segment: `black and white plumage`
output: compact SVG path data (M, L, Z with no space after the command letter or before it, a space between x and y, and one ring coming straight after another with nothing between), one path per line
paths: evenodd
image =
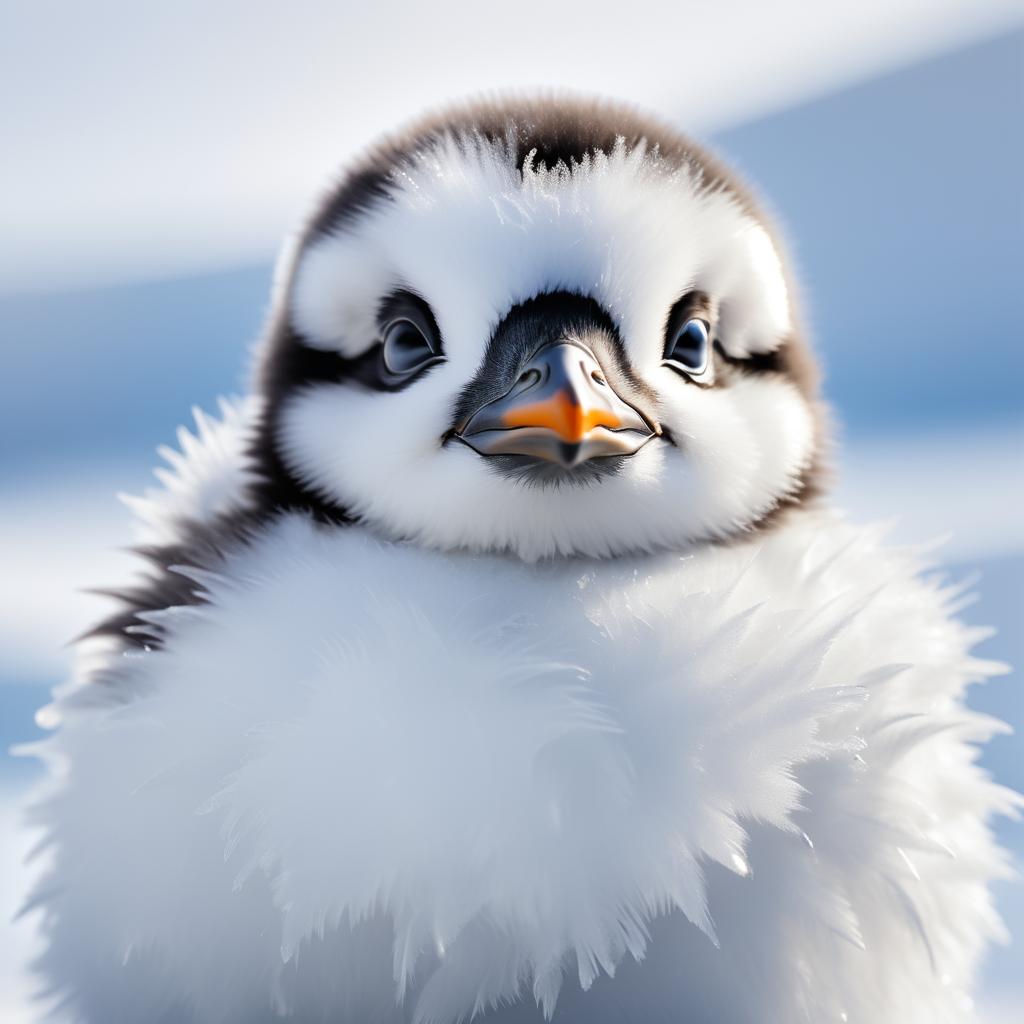
M997 670L968 653L977 636L954 619L957 593L923 573L923 555L885 548L878 531L850 526L819 497L824 424L813 361L799 334L792 284L777 239L745 190L715 160L668 128L609 105L551 101L463 107L378 146L330 191L283 258L253 395L185 433L162 487L135 501L152 572L84 645L81 669L52 705L61 728L39 748L55 769L36 809L49 857L37 892L48 948L39 968L78 1020L187 1021L540 1021L969 1021L971 979L980 954L1001 929L987 887L1006 867L986 821L1014 801L975 765L975 746L999 726L963 705L966 685Z

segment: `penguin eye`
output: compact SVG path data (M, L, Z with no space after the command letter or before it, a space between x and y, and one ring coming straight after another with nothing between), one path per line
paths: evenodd
M422 328L410 319L399 318L388 324L385 328L381 344L381 350L385 368L391 374L397 377L406 377L418 372L439 359L439 354Z
M376 348L376 380L372 385L386 390L400 388L426 369L444 360L440 335L434 315L424 300L405 291L392 294L382 305L380 313L380 341Z
M670 331L664 354L664 364L693 377L701 374L707 369L709 353L709 323L697 317L690 317Z

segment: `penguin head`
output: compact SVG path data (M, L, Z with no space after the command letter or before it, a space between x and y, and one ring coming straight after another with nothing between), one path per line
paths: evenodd
M328 192L281 260L273 313L258 365L263 411L255 448L267 501L366 523L383 534L433 547L510 552L526 559L675 549L751 531L812 493L822 444L815 366L799 334L791 281L778 242L746 190L714 158L670 128L606 103L551 101L470 105L422 122L373 149Z

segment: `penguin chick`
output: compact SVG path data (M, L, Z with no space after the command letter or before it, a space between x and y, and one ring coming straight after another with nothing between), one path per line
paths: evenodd
M825 415L780 241L745 188L711 156L667 126L605 103L551 100L464 105L378 144L329 190L283 256L251 396L184 438L164 487L136 501L152 569L84 645L89 657L52 707L62 727L38 749L57 769L36 810L52 856L36 893L48 947L39 968L75 1019L180 1022L455 1021L926 1022L971 1020L968 994L977 960L1000 928L987 886L1007 868L987 820L1015 802L975 765L976 746L998 727L963 704L966 685L998 670L968 654L976 635L953 618L956 591L922 575L918 556L885 548L878 531L847 525L821 495Z

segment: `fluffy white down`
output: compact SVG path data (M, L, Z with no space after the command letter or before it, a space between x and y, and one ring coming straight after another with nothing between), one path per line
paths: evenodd
M178 450L162 445L157 451L166 464L153 472L161 486L149 488L141 495L121 495L121 500L134 512L138 538L142 544L170 544L180 540L183 525L187 523L211 523L220 516L244 509L247 504L247 488L256 477L248 467L245 453L259 405L255 395L241 400L219 399L219 417L208 415L197 407L193 407L194 432L183 426L177 429Z
M48 866L36 896L50 945L40 969L81 1020L166 1022L417 1021L450 1024L481 1012L505 1020L737 1022L939 1022L971 1019L967 993L978 954L1001 931L986 885L1006 868L985 821L1013 801L976 766L974 746L999 726L963 707L964 687L996 669L968 655L977 635L951 618L957 594L919 576L916 556L883 549L875 533L807 512L784 528L742 545L633 559L525 564L503 557L433 553L380 541L361 528L325 528L287 517L232 557L226 575L198 579L210 603L159 615L165 649L111 658L87 705L74 693L61 699L63 727L40 746L54 771L34 813L45 831Z

